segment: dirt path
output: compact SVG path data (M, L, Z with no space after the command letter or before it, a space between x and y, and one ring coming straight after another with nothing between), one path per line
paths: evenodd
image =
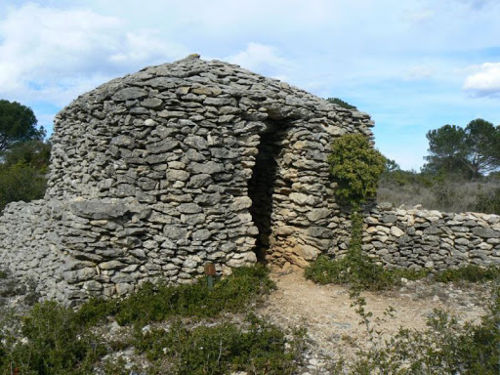
M283 327L305 327L312 342L311 364L310 368L321 367L322 357L326 356L337 358L340 351L348 358L352 357L359 346L364 347L368 344L368 334L365 326L359 324L361 318L355 311L347 289L336 285L319 285L304 279L302 271L296 271L286 274L273 274L272 277L277 284L277 290L273 292L268 301L259 311L262 315L268 316L272 322ZM484 286L473 286L461 287L440 283L430 284L424 281L409 282L395 291L380 293L363 293L367 303L366 310L373 312L372 322L376 322L377 329L388 335L394 334L401 325L406 328L423 329L427 318L435 308L446 310L458 316L461 320L478 321L483 313L488 294L488 288ZM395 309L393 318L384 318L384 312L391 306Z

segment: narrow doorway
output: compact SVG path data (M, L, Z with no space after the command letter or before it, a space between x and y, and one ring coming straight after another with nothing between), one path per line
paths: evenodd
M286 135L287 127L283 121L270 120L266 122L267 128L260 136L260 142L251 179L248 184L248 192L252 202L250 210L254 223L258 229L259 233L257 237L255 251L259 262L265 262L266 254L270 246L270 241L273 204L273 195L275 188L278 169L278 158L282 149L282 142Z

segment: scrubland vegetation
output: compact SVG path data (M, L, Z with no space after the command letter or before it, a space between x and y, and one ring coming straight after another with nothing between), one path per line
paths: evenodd
M138 357L146 358L149 365L143 369L138 365L135 371L151 374L226 374L235 371L246 371L250 374L291 374L298 366L304 338L303 331L285 332L253 314L252 309L256 302L271 291L274 285L263 266L235 270L233 275L218 281L211 289L204 279L192 285L172 286L161 284L146 284L136 292L121 300L91 300L76 310L64 307L53 302L38 303L19 321L15 315L3 313L0 320L0 374L11 374L14 370L20 374L91 374L96 373L113 374L130 374L131 368L126 368L123 360L105 355L124 348L135 348ZM107 331L110 321L129 328L125 337L115 337L108 340L98 332Z
M436 175L399 170L385 172L381 177L377 193L377 202L389 202L397 206L404 205L408 207L419 205L427 209L433 209L448 212L478 212L500 214L500 176L497 172L488 176L472 180L466 179L462 176L453 174Z

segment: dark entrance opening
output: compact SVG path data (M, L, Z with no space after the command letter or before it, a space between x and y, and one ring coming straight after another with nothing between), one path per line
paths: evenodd
M266 122L267 128L260 136L260 142L251 179L248 184L248 192L252 202L250 210L254 223L258 229L259 233L257 237L255 251L259 262L265 262L265 257L270 245L271 225L271 219L273 204L273 195L275 188L278 168L278 164L277 160L282 149L282 142L286 135L287 131L287 125L282 121L270 120Z

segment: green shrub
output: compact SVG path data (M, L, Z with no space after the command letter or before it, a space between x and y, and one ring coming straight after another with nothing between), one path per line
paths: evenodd
M326 256L320 256L305 269L305 277L321 284L333 283L340 284L347 284L355 288L374 290L382 290L390 287L399 282L400 277L394 273L377 264L363 252L361 247L362 219L360 215L356 213L351 216L352 232L350 244L345 256L339 259L331 259Z
M378 180L385 168L386 159L376 150L371 146L368 138L361 134L346 134L333 141L331 153L328 157L328 162L330 166L330 172L333 179L338 185L335 191L336 196L339 202L349 205L355 208L369 200L375 198L377 191Z
M303 331L296 331L291 340L287 340L284 333L275 326L268 324L251 314L248 318L249 326L243 329L232 323L224 323L208 326L202 325L191 329L187 328L179 321L172 324L168 330L158 329L145 333L137 331L135 346L149 358L155 365L157 374L172 373L181 375L226 374L237 371L245 371L251 374L292 374L297 366L297 359L303 348Z
M381 266L374 263L370 258L363 256L352 256L349 253L340 259L331 259L326 256L321 256L309 266L305 269L305 277L320 284L326 284L330 283L344 285L369 290L384 290L398 284L399 280L395 275Z
M160 321L173 316L184 316L213 317L222 312L238 312L245 311L250 303L254 301L260 296L267 293L274 287L274 283L268 278L268 271L262 264L254 267L235 269L232 275L215 283L212 289L208 287L206 280L200 279L197 283L189 285L171 286L160 284L155 285L150 283L144 284L139 291L119 302L115 315L119 324L135 323L140 324L153 321ZM141 309L136 308L141 305Z
M10 374L11 367L18 368L21 374L76 374L91 374L96 363L105 353L105 345L90 332L99 323L113 317L121 324L135 323L137 327L152 322L174 317L214 317L223 312L239 312L248 310L251 304L274 287L264 266L259 265L252 268L237 268L232 275L215 283L212 289L208 287L206 279L192 285L175 286L146 284L137 292L121 300L91 300L75 311L52 302L37 303L22 321L21 330L13 331L11 322L0 313L0 374ZM287 352L279 359L280 347L274 347L273 340L284 337L275 327L265 326L259 322L257 325L263 330L256 335L260 340L258 346L269 337L268 347L262 346L262 354L255 353L255 345L246 351L252 364L258 367L279 373L277 369L292 355ZM228 345L250 343L251 339L230 336ZM124 367L117 363L107 363L104 370L110 372ZM194 331L196 340L202 340L203 326ZM188 351L182 351L184 357L197 356ZM271 354L270 360L266 363L265 350ZM203 368L195 369L193 373L205 373ZM201 348L186 346L186 350L190 348L195 352ZM224 333L221 327L218 335ZM191 365L200 366L206 362ZM107 348L114 343L107 343Z
M485 268L474 265L469 265L456 269L450 269L439 272L434 275L434 280L441 282L454 282L461 281L476 282L499 279L500 277L500 267L490 266L492 267Z
M336 104L344 108L349 109L356 110L358 109L354 106L339 98L327 98L327 100L328 102Z
M263 265L257 265L253 267L243 267L234 270L231 276L217 281L211 289L208 285L206 279L199 279L196 283L187 285L168 285L161 282L157 284L149 283L144 283L138 291L120 300L111 300L93 299L82 305L77 314L78 322L85 325L94 324L109 316L114 316L120 325L132 323L143 325L150 322L159 321L175 316L208 317L214 317L223 312L238 312L245 311L250 304L274 288L275 284L268 277L268 271Z
M39 199L43 197L46 189L46 178L37 168L21 163L10 166L0 166L0 212L8 203L16 201L23 201L27 202L35 199Z
M51 149L51 143L38 140L32 140L14 144L9 147L2 155L2 164L5 166L12 166L18 164L23 164L37 169L42 173L46 173L49 165Z
M75 312L71 309L62 307L53 302L46 302L35 305L29 314L23 319L21 334L26 341L18 342L2 349L4 353L0 369L0 373L10 373L11 367L16 368L23 374L38 374L42 375L59 374L91 374L91 365L98 357L104 353L103 348L89 331L80 326L75 318Z
M500 215L500 187L498 187L492 191L479 193L476 200L476 204L473 210L478 212L491 213L498 215Z

